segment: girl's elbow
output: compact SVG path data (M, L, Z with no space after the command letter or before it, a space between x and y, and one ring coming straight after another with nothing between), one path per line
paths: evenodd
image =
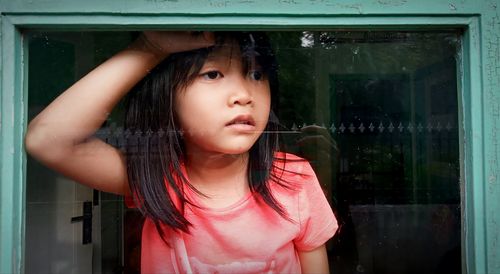
M43 162L52 162L56 160L57 155L61 154L57 152L61 150L61 143L57 144L57 140L52 136L42 128L30 124L25 135L24 140L24 145L26 152L35 158Z
M43 153L43 146L44 148L43 142L43 138L41 138L39 133L34 129L30 126L29 126L26 133L24 137L24 146L27 153L33 156L34 156L42 151Z

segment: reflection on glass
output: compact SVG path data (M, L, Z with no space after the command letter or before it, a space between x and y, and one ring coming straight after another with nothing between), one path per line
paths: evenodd
M300 155L310 160L341 225L339 232L328 244L331 273L461 273L461 220L458 94L457 85L457 55L459 51L460 31L443 30L427 32L349 31L323 32L269 32L280 66L280 111L278 115L282 125L283 149ZM33 273L43 270L62 273L69 271L135 272L139 267L141 217L133 210L126 209L116 196L96 193L72 183L60 175L51 172L30 159L28 163L26 255L26 272ZM29 54L28 77L30 118L34 116L68 86L131 41L134 34L121 32L28 33ZM139 138L146 133L123 132L121 124L122 108L118 107L96 135L118 148L126 138ZM81 245L82 224L70 220L82 214L82 204L86 201L93 201L93 240L91 245ZM30 251L45 250L41 256Z
M423 32L358 32L308 32L296 33L294 39L278 44L277 49L282 70L282 121L291 131L287 139L288 149L311 159L343 227L329 245L332 273L461 273L460 165L458 136L457 65L456 55L459 48L459 31ZM313 146L303 146L304 135L311 137L311 125L317 125L322 131L316 131ZM280 33L275 35L278 41L287 41L292 35ZM329 157L325 157L325 143L332 143Z

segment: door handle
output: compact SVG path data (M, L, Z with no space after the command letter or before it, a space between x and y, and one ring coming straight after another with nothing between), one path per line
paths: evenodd
M83 215L81 216L76 216L71 218L71 223L82 222L83 222L82 226L82 244L88 244L92 243L92 202L90 201L85 201L83 204Z

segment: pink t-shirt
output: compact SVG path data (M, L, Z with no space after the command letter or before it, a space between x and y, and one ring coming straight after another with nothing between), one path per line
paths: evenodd
M337 222L312 169L307 161L293 161L300 158L287 154L287 166L282 178L295 186L295 190L289 190L271 183L270 187L274 196L284 208L293 222L286 220L265 204L257 194L250 193L238 202L226 208L220 209L200 208L186 205L184 215L193 225L190 229L190 234L178 232L165 228L170 248L160 237L152 221L147 219L143 227L142 240L141 273L300 273L301 269L297 251L308 251L320 246L333 236L337 228ZM188 198L196 204L197 196L192 191L186 190Z

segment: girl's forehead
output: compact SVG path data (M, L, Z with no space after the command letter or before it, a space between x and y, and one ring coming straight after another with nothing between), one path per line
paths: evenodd
M246 42L230 37L223 40L223 42L216 45L212 48L205 59L205 63L223 63L229 65L235 62L241 65L245 71L261 65L257 56L262 56L256 49L255 44L252 39L250 42L246 41Z

